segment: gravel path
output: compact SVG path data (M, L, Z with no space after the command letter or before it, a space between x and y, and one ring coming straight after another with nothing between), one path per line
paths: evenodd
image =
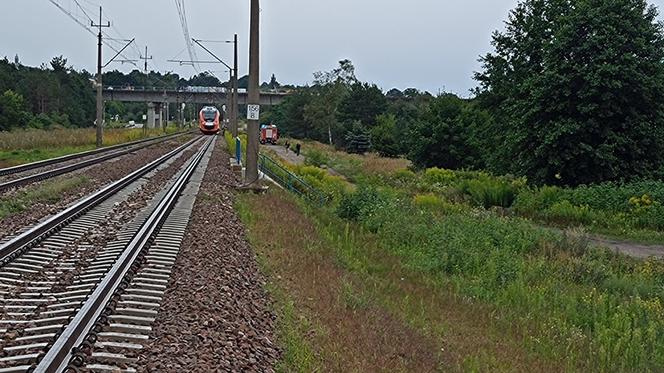
M244 229L234 211L232 190L237 181L228 166L228 157L225 147L218 142L199 193L184 241L150 339L139 361L143 371L176 372L252 371L267 372L273 371L280 354L274 342L274 316L269 310L269 300L262 288L264 280L259 273L253 252L246 241Z
M288 162L292 164L297 165L304 164L305 158L302 154L298 156L291 148L291 150L286 149L284 146L280 145L275 146L271 145L264 145L262 146L264 149L268 149L276 153L279 157ZM293 142L292 148L296 145Z
M607 248L618 253L641 259L645 259L653 257L657 259L664 259L664 245L653 245L643 244L600 237L591 237L590 241L597 246Z
M0 221L0 239L13 234L25 227L36 223L45 217L52 215L62 210L75 201L97 190L101 187L121 178L174 149L192 137L187 136L148 147L104 163L45 181L33 184L26 188L7 192L2 195L2 199L8 199L22 190L34 189L45 183L56 182L79 175L87 177L90 181L78 187L63 193L58 201L52 202L40 202L34 204L24 211L6 217Z

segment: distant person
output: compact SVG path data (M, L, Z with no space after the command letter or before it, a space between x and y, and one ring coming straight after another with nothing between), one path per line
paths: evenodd
M290 144L287 140L285 143L285 147L287 151L287 153L290 148Z
M299 143L295 145L297 146L296 147L295 152L297 156L300 156L301 148L301 144Z

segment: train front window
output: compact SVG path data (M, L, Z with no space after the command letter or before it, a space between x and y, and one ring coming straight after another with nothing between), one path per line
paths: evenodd
M216 118L216 112L212 111L207 111L203 113L203 116L206 121L214 121Z

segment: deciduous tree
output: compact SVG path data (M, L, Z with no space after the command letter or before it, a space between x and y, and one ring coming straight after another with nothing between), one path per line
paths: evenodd
M580 184L652 175L664 162L664 37L662 26L657 20L657 11L644 0L525 0L510 13L505 32L495 32L493 39L494 51L481 58L483 70L475 76L480 84L478 93L484 105L493 112L495 126L485 132L496 145L492 150L497 161L492 163L496 171L522 174L539 183Z

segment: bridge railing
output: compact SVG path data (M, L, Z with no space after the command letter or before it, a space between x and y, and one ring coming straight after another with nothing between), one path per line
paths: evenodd
M196 86L174 87L159 87L137 86L106 86L103 90L110 91L118 91L125 92L129 91L146 92L155 92L178 93L227 93L227 89L223 87L202 87ZM273 94L287 94L291 92L291 90L270 89L272 90L261 90L261 93L266 94L270 93ZM247 93L246 89L241 88L237 90L240 93Z

